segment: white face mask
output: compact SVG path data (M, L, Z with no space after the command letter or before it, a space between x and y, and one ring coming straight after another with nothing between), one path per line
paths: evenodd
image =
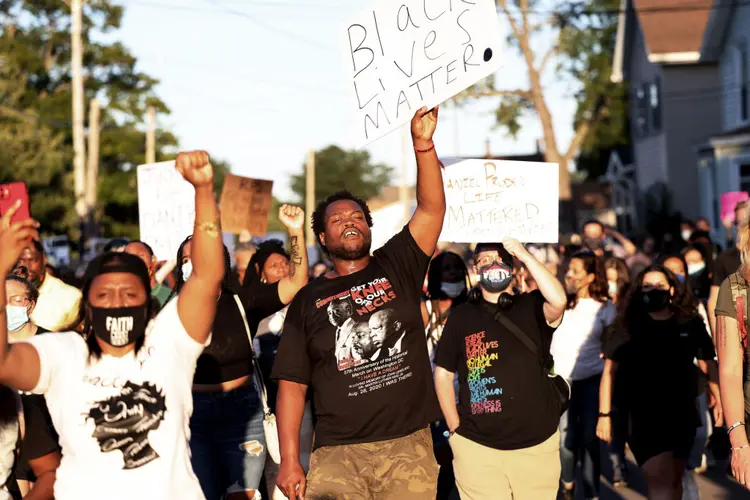
M185 283L192 273L193 268L192 263L191 261L186 261L188 262L183 263L181 268L183 280Z
M688 241L692 234L692 231L688 229L684 229L686 230L682 230L681 235L682 239L686 242Z
M701 273L705 268L706 266L704 262L698 262L700 263L695 263L689 264L687 269L688 275L693 275Z
M608 291L610 296L613 296L617 295L618 291L618 286L617 282L612 281L608 281Z
M7 330L11 332L16 332L22 329L29 321L28 309L24 306L12 305L6 305Z

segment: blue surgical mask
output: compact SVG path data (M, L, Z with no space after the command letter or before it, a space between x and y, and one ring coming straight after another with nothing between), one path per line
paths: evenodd
M28 309L25 306L10 305L6 306L7 328L9 332L16 332L22 329L29 321Z
M186 261L188 262L183 263L181 268L183 280L185 283L192 273L193 269L192 262L190 261Z
M680 284L684 284L686 280L686 276L682 274L676 274L675 276Z
M458 297L466 290L466 286L465 282L457 282L453 283L449 282L441 282L441 291L447 296L452 299L454 299Z

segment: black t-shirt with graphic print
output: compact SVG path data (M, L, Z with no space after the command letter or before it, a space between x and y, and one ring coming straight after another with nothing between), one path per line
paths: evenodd
M430 259L418 246L407 226L373 255L368 266L354 274L333 279L319 278L299 292L289 307L272 375L273 379L290 381L312 386L317 419L315 432L315 447L373 442L403 437L425 427L441 417L434 389L420 308L422 285Z
M539 356L534 353L492 316L482 304L467 303L453 310L446 324L438 346L436 365L459 375L459 408L460 424L456 432L466 438L488 447L501 450L511 450L527 448L543 443L555 433L559 424L560 407L551 380L545 372ZM543 311L544 298L540 292L535 292L513 296L513 306L505 311L506 317L518 326L544 352L548 352L555 329L547 324Z

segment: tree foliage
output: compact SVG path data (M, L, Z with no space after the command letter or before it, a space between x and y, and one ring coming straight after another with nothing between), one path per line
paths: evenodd
M0 66L3 72L0 87L1 152L0 177L3 181L24 180L29 184L33 214L41 222L43 233L66 233L74 239L79 235L74 207L72 167L72 117L70 8L63 0L0 0ZM150 105L160 114L169 114L168 106L157 97L155 90L158 81L138 69L136 59L125 46L108 36L120 27L124 8L110 0L90 0L84 4L82 28L85 106L95 97L101 101L100 165L96 213L104 236L138 236L136 166L145 162L145 115ZM170 132L159 129L156 134L156 161L171 159L179 142ZM218 188L229 165L216 161Z
M315 198L319 201L340 190L347 189L357 196L365 200L376 196L382 188L389 183L393 167L379 163L372 163L368 152L363 150L356 150L346 151L335 145L331 145L320 151L316 152L315 163ZM291 188L297 196L300 203L305 204L306 181L305 166L303 164L301 173L291 175Z
M550 2L542 2L535 0L496 0L499 12L510 28L509 44L518 50L527 70L527 85L516 89L499 88L493 76L457 96L457 101L481 98L499 98L496 119L498 125L514 136L520 131L522 118L532 116L538 119L542 127L546 160L560 164L560 199L569 199L571 194L568 168L571 162L581 152L591 152L604 144L609 147L619 145L627 141L626 102L623 89L610 82L620 0L581 0ZM577 87L575 94L577 110L573 123L574 135L569 145L559 145L546 84L553 70L556 81L572 81Z

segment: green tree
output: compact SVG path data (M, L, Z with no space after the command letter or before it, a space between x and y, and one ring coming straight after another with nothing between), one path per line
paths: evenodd
M510 27L509 44L518 50L525 64L528 80L527 85L517 89L502 89L497 87L494 78L489 78L457 96L457 101L479 98L500 98L496 112L497 124L514 136L519 132L521 117L533 116L538 119L542 128L546 161L559 163L560 200L569 200L571 196L569 165L582 150L594 150L596 141L606 138L616 144L626 132L624 91L610 83L611 68L620 0L578 0L553 3L536 0L496 0L497 6ZM543 81L553 70L557 79L575 81L579 87L575 95L578 106L573 125L575 134L569 144L562 146L558 144L552 111Z
M363 150L354 150L346 151L335 145L331 145L317 152L315 158L315 199L319 201L340 190L347 189L357 196L366 200L377 195L383 187L389 183L393 167L379 163L372 163L368 152ZM303 207L305 202L306 183L305 165L302 165L302 173L291 175L291 187L296 196Z
M5 161L0 164L0 179L26 180L29 184L34 216L41 221L44 233L66 233L76 240L79 234L73 201L70 54L70 9L63 0L0 0L0 66L15 72L12 92L0 87L0 118L3 124L13 123L12 127L4 126L0 137ZM155 88L159 81L137 70L137 59L120 42L113 42L110 35L120 27L124 8L109 0L88 0L83 8L84 79L86 107L94 96L101 101L100 168L96 213L104 236L138 236L138 219L136 166L145 162L145 133L143 125L148 107L153 105L159 114L169 114L169 108L156 96ZM156 159L160 161L172 158L177 150L178 141L170 132L159 129L156 135ZM228 165L217 162L217 188L221 186ZM35 127L39 131L35 137L28 136Z

